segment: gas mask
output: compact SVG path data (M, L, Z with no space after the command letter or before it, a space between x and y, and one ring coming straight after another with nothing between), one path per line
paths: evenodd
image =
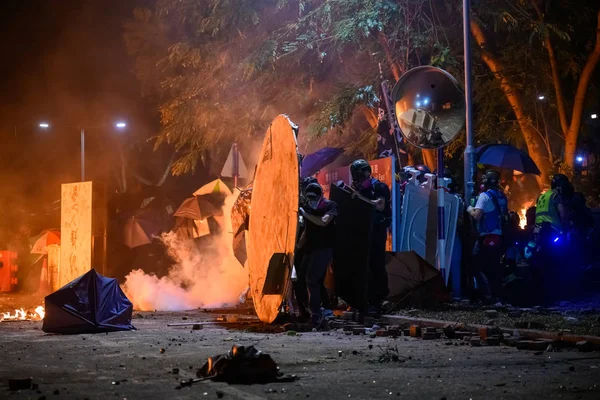
M370 177L370 173L367 171L363 171L363 172L355 174L353 177L353 183L352 181L353 187L357 190L367 190L371 188L372 186Z
M322 197L311 194L306 197L307 207L312 210L317 210L321 199L321 198Z

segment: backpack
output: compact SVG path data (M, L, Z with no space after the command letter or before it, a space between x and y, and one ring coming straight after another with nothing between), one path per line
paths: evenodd
M500 229L503 235L506 229L505 229L508 224L508 215L507 200L505 196L502 196L503 204L500 204L499 196L492 190L488 190L484 193L486 193L492 202L498 218L498 223L497 225ZM485 216L481 223L485 224Z

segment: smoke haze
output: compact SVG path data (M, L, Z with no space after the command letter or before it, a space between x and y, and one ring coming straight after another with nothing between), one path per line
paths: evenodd
M230 212L239 192L233 194L225 200L222 234L214 237L209 246L200 250L193 241L180 239L173 233L163 234L163 240L176 263L169 271L168 276L159 278L155 275L149 275L140 270L133 271L127 276L123 289L137 311L171 311L233 306L239 302L239 294L248 286L248 271L242 267L233 254Z

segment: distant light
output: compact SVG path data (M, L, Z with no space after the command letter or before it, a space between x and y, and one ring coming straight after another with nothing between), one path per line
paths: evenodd
M120 129L122 129L127 127L127 124L124 122L117 122L115 126Z
M598 117L598 115L594 113L594 114L591 115L592 120L593 119L597 119Z
M538 98L538 100L544 100L545 98L545 96L543 95L539 95Z
M49 123L41 122L43 123L39 123L39 127L43 129L46 129L50 127Z
M426 97L423 102L424 102L424 105L427 105L429 101L428 97L427 99Z
M554 240L554 243L557 243L559 241L560 237L556 237Z
M584 159L582 156L578 156L577 158L576 156L576 161L580 163L581 163L585 160Z
M419 101L416 102L416 107L421 107L421 102Z
M420 94L417 94L416 97L419 98L420 96Z

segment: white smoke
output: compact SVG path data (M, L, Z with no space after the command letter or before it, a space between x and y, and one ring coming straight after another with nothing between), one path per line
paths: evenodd
M123 289L137 311L170 311L233 306L238 303L240 292L248 286L248 270L242 267L234 256L232 248L231 209L239 192L237 192L225 199L222 235L213 237L209 246L200 250L192 240L182 240L173 233L164 234L162 238L170 255L177 263L170 268L168 276L159 279L155 274L149 275L140 270L133 271L127 276Z

